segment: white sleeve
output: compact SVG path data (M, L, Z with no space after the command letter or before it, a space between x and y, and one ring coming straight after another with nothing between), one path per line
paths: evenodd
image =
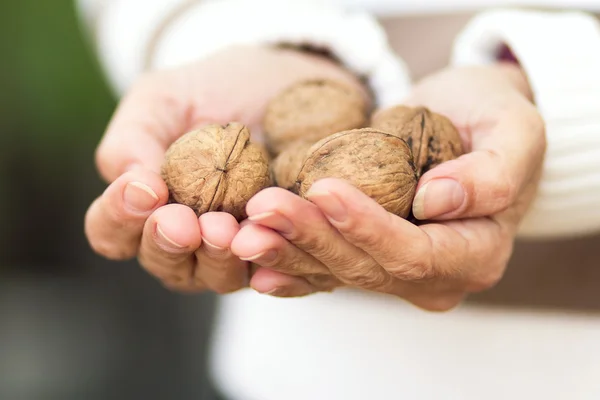
M497 62L497 52L502 45L508 46L526 72L533 91L538 109L546 123L548 146L539 192L520 229L520 237L560 237L584 235L600 231L600 26L592 15L580 12L543 12L511 10L486 11L475 17L456 39L452 60L452 65L481 65Z
M385 32L374 17L365 13L327 6L316 0L283 1L279 0L207 0L201 1L173 0L78 0L84 13L93 14L94 4L105 3L101 16L95 19L95 42L101 61L116 92L123 93L139 74L148 70L174 67L206 57L228 46L257 44L274 45L282 44L307 46L327 50L346 68L365 80L374 95L377 106L384 107L398 103L404 99L410 89L410 78L404 62L395 55L388 43Z

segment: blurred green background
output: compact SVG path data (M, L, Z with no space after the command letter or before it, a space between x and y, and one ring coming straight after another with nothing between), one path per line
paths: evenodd
M75 260L76 254L66 254L60 250L60 242L74 239L73 247L82 245L79 233L74 231L73 219L83 212L84 201L89 200L91 194L102 188L93 174L93 150L115 105L78 23L72 1L62 0L47 2L24 0L3 2L0 17L0 37L2 60L2 89L0 100L3 112L0 121L1 131L2 193L3 217L11 219L2 226L9 227L10 231L4 230L3 264L20 264L20 272L24 263L34 268L41 261L63 267ZM71 230L74 237L65 239L63 233Z
M62 399L211 399L212 394L205 380L205 344L212 316L211 296L187 297L169 293L141 271L134 262L117 263L104 261L91 252L83 234L83 219L88 205L104 189L93 164L94 150L116 105L81 28L73 1L7 0L0 2L0 323L0 399L13 400Z

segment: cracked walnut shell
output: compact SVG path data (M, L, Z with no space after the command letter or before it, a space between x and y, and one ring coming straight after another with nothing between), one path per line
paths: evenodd
M459 132L450 120L441 114L435 113L424 107L395 106L375 113L372 117L371 126L376 129L391 133L405 140L411 148L419 177L429 170L445 162L456 158L463 154L463 147Z
M277 184L305 198L310 187L318 180L325 178L339 178L348 182L376 201L389 212L404 218L409 217L417 184L417 176L410 149L406 142L394 135L370 128L363 128L336 133L321 140L308 148L302 146L288 149L280 155L273 165L275 176L279 179Z
M172 144L167 151L161 170L161 174L168 187L171 201L189 206L199 215L212 211L220 211L230 213L239 221L247 217L245 209L250 198L263 189L271 185L271 178L267 153L261 146L250 141L250 131L244 124L232 123L226 126L210 125L198 130L187 133Z

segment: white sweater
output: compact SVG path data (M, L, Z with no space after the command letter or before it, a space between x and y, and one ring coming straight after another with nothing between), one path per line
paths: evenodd
M366 77L380 107L400 102L410 89L411 79L405 64L390 48L375 16L414 13L481 10L456 39L451 63L458 66L491 63L500 43L509 44L527 73L540 111L546 120L549 146L539 193L521 228L521 236L541 237L582 235L600 231L600 36L598 21L583 12L545 12L493 9L513 2L494 0L442 0L410 1L388 0L204 0L78 0L85 20L92 28L100 58L116 94L122 94L142 70L180 65L206 56L227 45L248 43L307 42L328 46L349 69ZM221 298L212 362L216 383L233 400L357 399L503 399L507 398L600 399L600 345L594 341L600 332L600 320L583 320L562 315L542 315L463 307L444 316L425 314L392 299L346 292L321 294L302 299L281 300L264 297L247 290ZM600 11L599 1L537 1L523 5L576 8L587 11ZM218 29L226 16L227 30Z

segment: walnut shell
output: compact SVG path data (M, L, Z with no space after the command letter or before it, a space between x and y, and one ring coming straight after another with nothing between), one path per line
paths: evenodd
M249 199L261 190L272 184L267 154L264 148L250 141L250 132L247 127L239 123L231 123L226 126L212 125L185 134L171 145L166 153L161 172L169 190L171 201L189 206L199 215L211 211L223 211L231 214L239 221L247 217L245 209Z
M371 124L373 128L394 134L405 140L411 148L419 176L442 163L458 157L464 152L460 135L457 129L447 117L431 111L425 107L395 106L375 113L372 117Z
M270 152L276 155L285 149L290 143L300 140L313 143L334 133L364 127L368 121L368 103L362 94L356 90L345 85L332 80L309 80L300 82L286 89L269 103L263 122L266 142Z
M304 198L316 180L324 178L337 178L345 180L379 203L389 212L404 218L409 217L417 184L416 172L409 146L405 141L392 134L368 128L338 132L323 139L313 145L304 154L304 149L298 147L296 156L284 158L292 162L280 161L277 166L276 176L297 176L290 190ZM301 154L305 155L305 161L298 166L297 157Z
M292 191L296 183L298 174L307 158L309 149L313 146L313 143L305 142L296 142L288 147L273 161L272 166L274 180L274 184L279 187Z

